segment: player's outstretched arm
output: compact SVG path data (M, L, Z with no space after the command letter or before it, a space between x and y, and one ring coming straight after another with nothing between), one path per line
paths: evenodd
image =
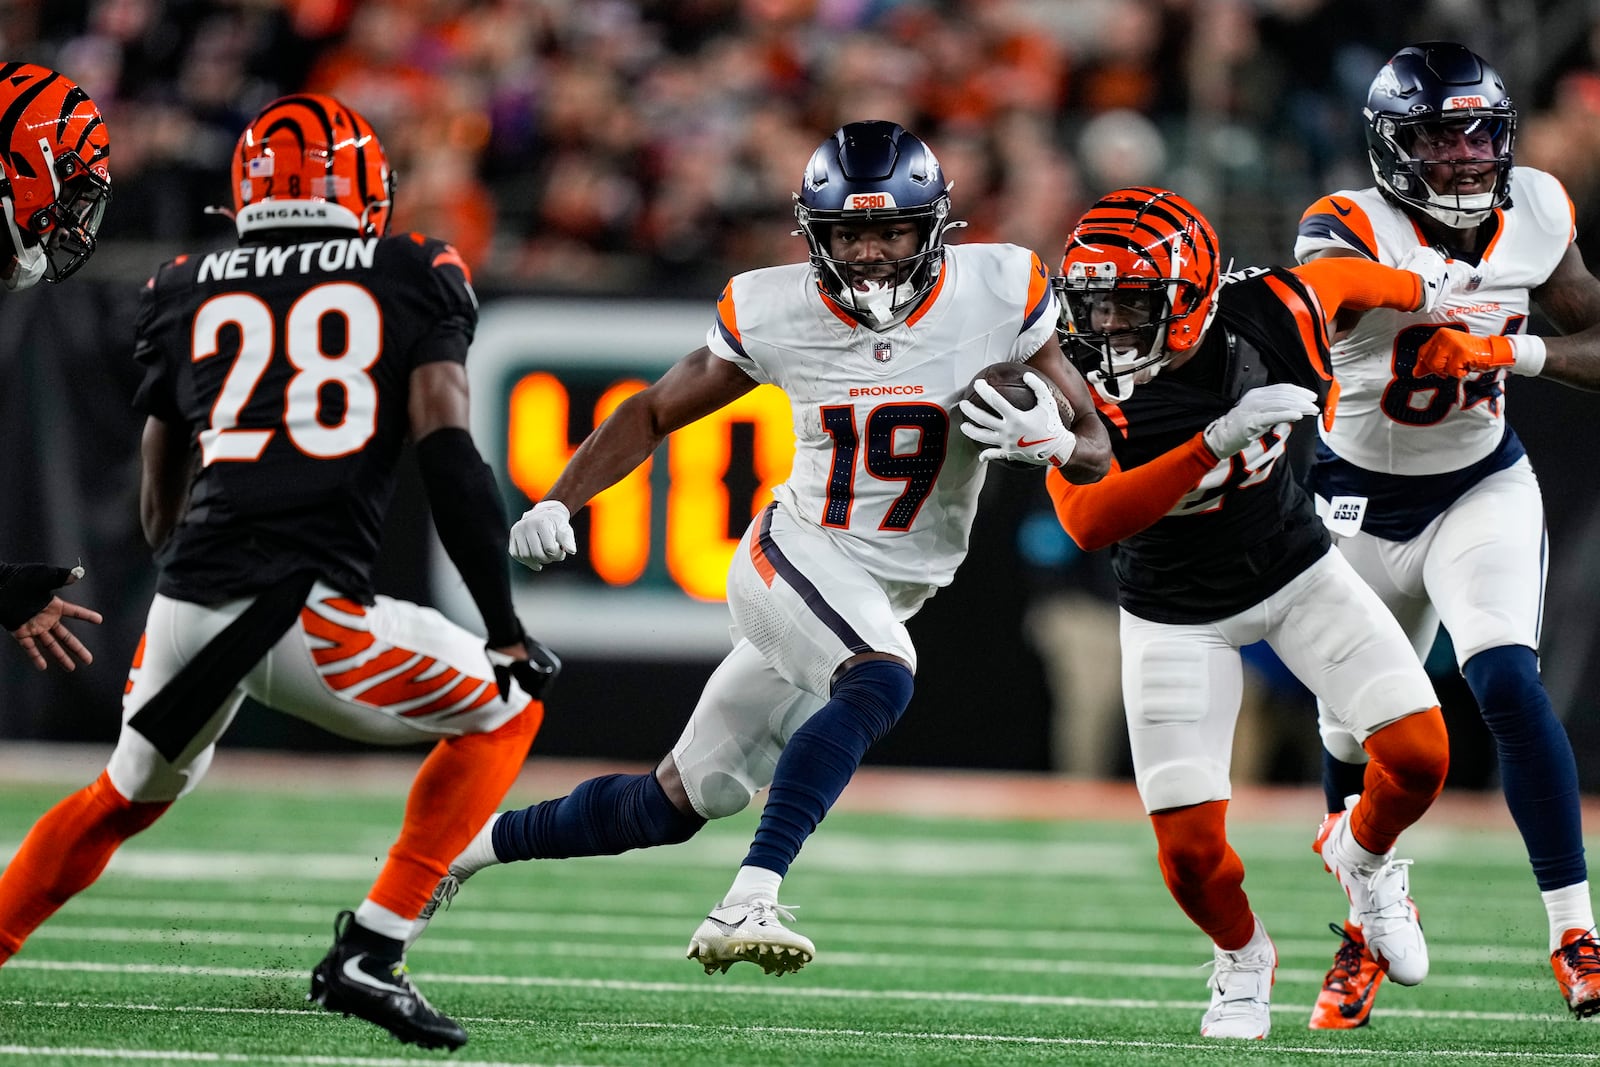
M1416 254L1399 267L1390 267L1361 257L1328 254L1291 269L1316 295L1331 326L1339 312L1358 313L1380 307L1405 311L1432 310L1450 293L1465 267L1454 267L1434 250L1419 246Z
M651 386L626 400L583 441L548 493L513 526L510 538L510 555L535 570L573 554L576 545L569 522L570 514L641 465L671 432L729 404L751 390L758 383L738 367L702 347L682 358Z

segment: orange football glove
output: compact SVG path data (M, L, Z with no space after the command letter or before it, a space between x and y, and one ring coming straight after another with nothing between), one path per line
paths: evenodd
M1436 376L1459 378L1474 372L1494 370L1514 366L1515 358L1510 339L1502 336L1479 337L1456 329L1439 329L1421 345L1413 372L1415 377Z

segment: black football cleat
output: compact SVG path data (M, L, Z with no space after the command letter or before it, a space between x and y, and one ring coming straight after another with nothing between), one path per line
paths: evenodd
M390 1032L401 1042L431 1049L455 1050L467 1043L467 1033L457 1022L437 1011L411 983L403 959L392 961L380 959L353 943L354 912L344 910L336 917L334 946L312 972L309 1000L335 1012L364 1019Z

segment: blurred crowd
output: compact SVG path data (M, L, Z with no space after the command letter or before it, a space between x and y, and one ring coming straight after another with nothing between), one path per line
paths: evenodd
M1360 103L1374 71L1398 45L1439 36L1479 49L1506 75L1523 114L1519 160L1557 171L1582 206L1600 197L1600 66L1590 2L1319 0L12 0L0 4L0 37L6 57L57 66L86 86L112 123L115 197L106 240L191 245L226 238L226 222L199 209L228 201L227 166L237 132L268 99L298 89L333 93L367 114L400 174L395 225L451 239L482 277L502 286L541 290L637 291L702 295L739 268L800 259L804 244L791 236L790 197L811 148L837 124L864 117L899 120L931 142L955 182L955 210L970 226L954 240L1013 240L1053 258L1078 211L1107 187L1150 180L1178 187L1209 212L1239 262L1283 261L1300 208L1330 189L1370 183L1361 154Z

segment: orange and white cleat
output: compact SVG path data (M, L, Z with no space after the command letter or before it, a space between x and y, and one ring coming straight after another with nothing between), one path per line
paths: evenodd
M1310 1030L1354 1029L1366 1026L1369 1021L1377 989L1385 977L1383 970L1368 950L1361 928L1347 920L1342 926L1330 923L1329 928L1343 939L1332 966L1325 977L1309 1022Z
M1600 942L1594 929L1583 930L1574 928L1565 932L1560 946L1551 956L1552 968L1569 1010L1578 1018L1587 1018L1600 1013Z
M1320 825L1314 837L1311 850L1320 856L1323 845L1334 826L1344 812L1329 812ZM1332 871L1324 864L1325 871Z

